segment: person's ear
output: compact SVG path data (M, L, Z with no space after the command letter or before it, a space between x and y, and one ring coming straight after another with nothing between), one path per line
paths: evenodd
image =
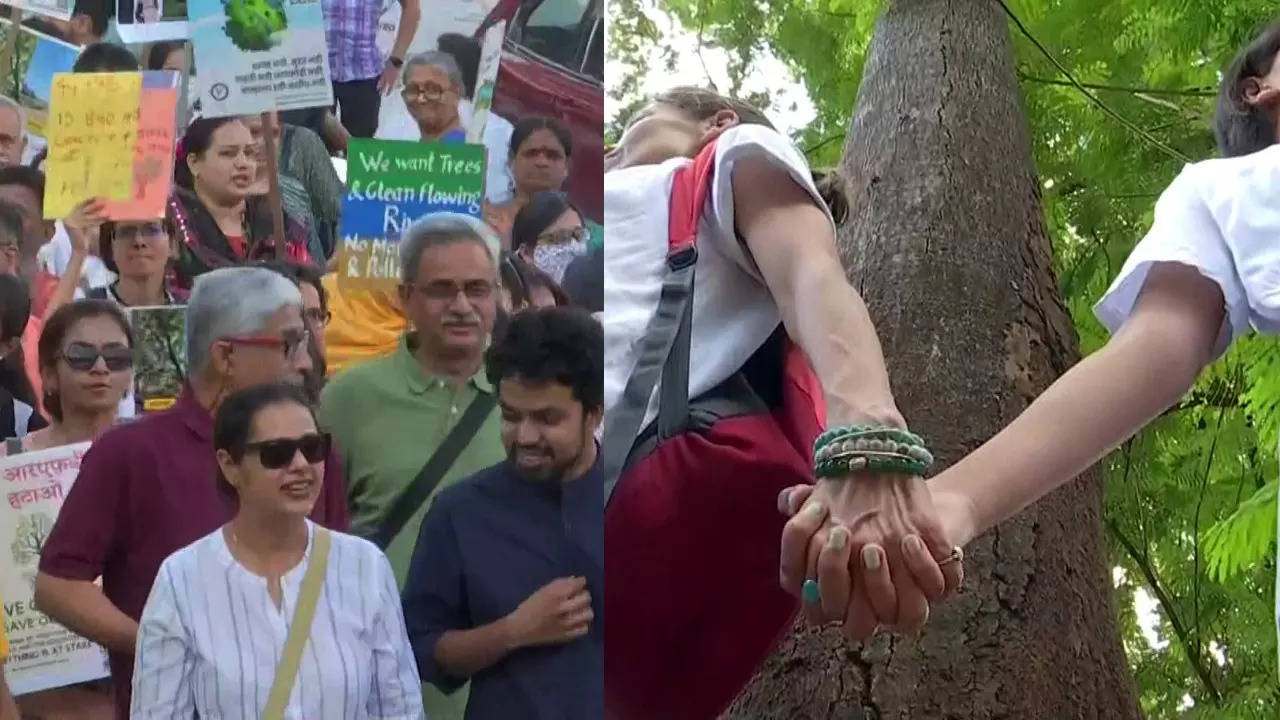
M44 221L45 238L45 242L51 241L54 237L56 233L56 223L53 221Z
M223 341L218 341L211 346L210 353L210 361L211 367L218 376L223 378L228 377L232 374L234 363L234 344Z
M717 138L727 130L740 124L741 120L738 114L730 109L723 109L701 123L702 136L700 140L699 147L703 146Z
M1250 106L1261 108L1270 108L1280 105L1280 89L1272 85L1263 78L1247 78L1244 82L1243 92L1242 96L1245 103Z
M238 490L240 482L239 469L229 453L224 449L219 449L216 453L216 460L223 477L226 482L234 489Z
M584 410L584 423L588 436L594 436L603 419L603 408Z

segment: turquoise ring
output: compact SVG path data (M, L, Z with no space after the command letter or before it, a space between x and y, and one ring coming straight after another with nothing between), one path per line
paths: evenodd
M813 579L807 579L804 583L802 589L802 594L804 602L809 605L817 605L821 603L820 590L817 581Z

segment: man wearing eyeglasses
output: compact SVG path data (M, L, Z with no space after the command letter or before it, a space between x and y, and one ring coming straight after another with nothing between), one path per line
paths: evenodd
M223 399L238 389L280 381L300 382L311 365L300 292L292 281L266 268L238 267L215 270L198 278L188 304L186 332L188 385L174 407L110 429L87 452L42 554L34 592L37 607L65 627L107 648L116 692L116 718L128 718L137 623L161 563L167 556L225 524L234 514L234 501L221 495L215 486L216 462L212 446L213 414ZM310 516L317 523L342 532L348 527L342 466L332 452L326 462L323 488ZM92 582L101 575L101 589Z
M333 436L345 460L353 531L383 547L403 588L421 521L439 490L504 459L493 387L482 371L483 355L493 329L498 303L497 267L498 239L482 222L468 216L444 213L424 217L412 225L401 240L401 283L399 298L411 327L394 353L344 370L329 382L322 395L319 423ZM423 700L429 719L460 720L467 700L465 690L448 695L426 685Z
M409 60L405 67L402 96L409 113L417 124L423 142L462 143L467 138L458 107L464 84L462 73L454 57L442 51L430 51L415 56Z

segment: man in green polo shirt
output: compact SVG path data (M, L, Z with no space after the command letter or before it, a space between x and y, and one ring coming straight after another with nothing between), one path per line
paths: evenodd
M382 546L402 587L422 522L435 492L506 458L500 439L500 416L494 409L494 390L483 372L483 357L497 314L497 237L480 222L466 216L443 213L424 217L407 230L401 241L401 302L411 326L394 354L345 369L322 392L321 425L332 434L346 463L352 532ZM466 687L447 696L428 684L423 688L427 716L435 720L462 720L467 697Z

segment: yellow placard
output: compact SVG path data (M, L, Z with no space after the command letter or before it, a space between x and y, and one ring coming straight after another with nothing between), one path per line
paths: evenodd
M100 197L117 201L129 200L133 186L133 163L137 141L142 76L138 73L55 74L52 86L50 109L47 123L49 150L46 167L45 219L66 218L77 204L91 197Z

